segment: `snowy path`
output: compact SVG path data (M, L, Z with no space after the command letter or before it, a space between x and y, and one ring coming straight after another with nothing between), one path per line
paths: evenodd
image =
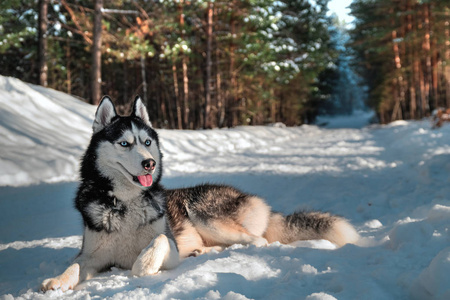
M352 128L328 129L311 126L291 128L256 127L201 131L159 131L163 148L165 167L163 182L167 187L180 187L204 182L227 183L264 197L275 210L288 213L298 209L325 210L349 218L364 238L361 246L350 245L337 249L327 241L307 241L287 246L276 243L264 248L236 245L224 251L187 259L178 268L149 277L133 278L128 271L114 269L83 284L75 291L39 293L37 289L42 280L62 272L78 252L81 245L81 221L72 204L77 182L42 183L26 186L22 184L37 182L39 171L35 167L46 168L41 180L48 182L75 177L77 165L69 162L27 166L19 164L9 152L22 148L20 128L27 127L17 120L7 128L0 118L0 137L15 125L15 134L7 134L8 152L0 149L0 162L11 161L10 166L20 166L20 171L30 176L16 187L0 186L0 299L46 299L50 298L81 299L105 298L124 299L272 299L450 299L450 247L450 125L434 132L427 121L413 122L397 122L390 125L356 129ZM54 144L54 152L35 153L44 159L63 156L70 148L68 143ZM61 136L52 130L55 141L64 142L64 136L90 131L87 125L76 128L67 127ZM14 182L15 169L2 170L0 185ZM52 146L46 141L46 132L40 132L34 143L45 148ZM77 113L91 119L93 111L91 107L84 107ZM34 106L42 115L42 122L51 118L44 107ZM81 150L71 150L69 155L80 156ZM3 88L3 94L12 94L14 89ZM0 116L5 105L0 99ZM53 93L42 90L43 96ZM22 149L32 154L32 148Z

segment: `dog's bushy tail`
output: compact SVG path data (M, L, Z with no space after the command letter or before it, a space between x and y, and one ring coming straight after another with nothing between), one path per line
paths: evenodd
M340 247L348 243L355 244L359 239L359 235L353 226L346 220L340 217L331 215L327 213L317 212L297 212L286 217L279 213L271 213L267 229L263 236L270 243L277 241L284 244L288 244L299 240L326 239Z

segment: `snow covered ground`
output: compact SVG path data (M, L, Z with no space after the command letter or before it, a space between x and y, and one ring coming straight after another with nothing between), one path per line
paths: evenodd
M348 245L338 249L326 241L306 241L290 245L273 244L263 248L235 245L222 252L186 259L178 268L149 277L135 278L126 270L114 269L82 284L75 291L39 293L38 288L43 279L57 275L65 269L80 249L82 230L81 220L72 203L75 192L78 160L89 139L91 122L95 109L61 93L0 76L0 299L44 299L53 298L76 299L171 299L450 299L450 144L450 125L431 131L429 121L395 122L390 125L352 128L362 117L326 119L329 128L306 126L292 128L262 127L240 127L232 129L188 131L159 130L165 166L163 182L167 187L180 187L204 182L227 183L264 197L275 210L287 213L299 209L325 210L349 218L363 238L360 246Z
M333 129L349 128L358 129L362 128L368 125L374 118L375 113L372 111L355 110L352 116L345 115L327 116L318 116L316 122L318 124L326 128Z

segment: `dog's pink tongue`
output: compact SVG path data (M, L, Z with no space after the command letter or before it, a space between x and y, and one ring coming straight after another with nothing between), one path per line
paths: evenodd
M148 174L150 175L146 175L138 176L137 177L139 181L142 186L148 187L152 185L153 181L152 175Z

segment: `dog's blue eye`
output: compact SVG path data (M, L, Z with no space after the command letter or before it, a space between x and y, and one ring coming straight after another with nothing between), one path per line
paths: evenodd
M122 147L128 147L129 145L129 143L125 141L123 141L119 143Z
M146 140L145 143L146 146L150 146L151 144L151 140Z

